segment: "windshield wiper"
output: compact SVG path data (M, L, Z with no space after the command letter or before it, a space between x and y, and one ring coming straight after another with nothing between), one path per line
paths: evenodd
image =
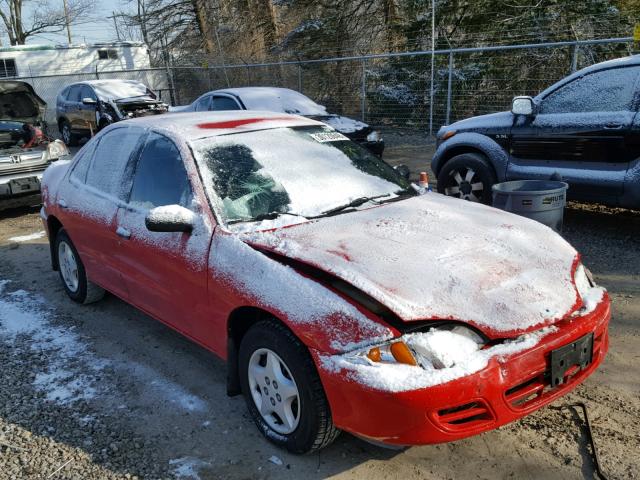
M340 212L349 208L354 208L362 205L368 202L376 199L386 197L388 197L392 194L388 194L390 193L381 195L368 197L359 197L346 204L327 210L322 212L322 215L331 215Z
M288 215L306 218L304 215L296 213L288 212L280 212L275 211L256 215L255 217L246 219L233 219L226 222L228 225L238 223L249 222L253 222L265 220L272 220L277 218L283 215Z

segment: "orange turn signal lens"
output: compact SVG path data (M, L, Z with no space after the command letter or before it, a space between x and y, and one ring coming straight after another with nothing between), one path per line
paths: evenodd
M417 363L413 355L405 343L401 342L397 342L390 345L390 350L395 360L400 363L414 366L418 364Z
M381 358L381 353L379 347L375 347L371 349L368 351L367 356L371 361L376 362L380 362Z
M455 130L449 130L443 134L441 139L444 141L453 136L457 133Z

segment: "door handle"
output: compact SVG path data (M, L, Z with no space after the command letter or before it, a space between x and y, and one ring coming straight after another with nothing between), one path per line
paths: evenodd
M130 239L131 235L131 232L128 230L120 226L119 226L116 231L116 234L121 237L125 239Z
M622 129L623 127L623 125L622 124L614 123L607 123L609 124L605 124L604 128L606 129L613 130Z
M60 208L67 209L68 207L68 206L67 202L63 199L58 199L57 203Z

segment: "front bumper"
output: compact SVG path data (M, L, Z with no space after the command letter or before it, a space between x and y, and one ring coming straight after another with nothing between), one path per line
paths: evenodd
M29 172L0 176L0 199L35 193L39 192L41 188L41 183L43 172L42 170L37 172Z
M351 433L379 442L397 445L413 445L449 442L491 430L529 414L572 390L589 376L603 361L609 346L608 327L610 316L610 300L606 294L595 310L583 316L561 321L555 325L558 330L543 337L537 345L526 351L500 358L492 358L487 366L477 373L428 388L395 393L376 390L345 377L342 372L334 372L323 369L317 351L313 353L331 408L334 423L338 427ZM592 362L582 370L572 369L568 370L563 384L554 388L549 384L550 351L574 341L590 333L594 334Z

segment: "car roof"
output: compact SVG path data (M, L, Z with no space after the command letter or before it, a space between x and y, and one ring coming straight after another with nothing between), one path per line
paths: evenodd
M239 87L222 89L209 92L205 95L218 94L222 94L231 95L239 99L247 110L266 110L270 111L296 113L304 115L328 115L325 107L316 103L308 97L298 91L286 88L274 87Z
M571 74L547 88L538 94L537 98L542 98L561 86L585 75L594 72L611 68L616 68L630 66L636 66L640 65L640 55L630 55L630 56L618 58L602 62L586 67Z
M126 79L100 79L98 80L86 80L72 83L67 86L82 85L91 85L100 86L111 85L115 85L123 83L133 83L145 85L141 82L136 80Z
M327 126L322 123L302 116L264 111L253 111L237 110L239 111L198 112L176 113L142 117L115 123L109 129L125 126L138 126L164 133L177 140L188 141L204 138L253 131L287 127L310 126Z

